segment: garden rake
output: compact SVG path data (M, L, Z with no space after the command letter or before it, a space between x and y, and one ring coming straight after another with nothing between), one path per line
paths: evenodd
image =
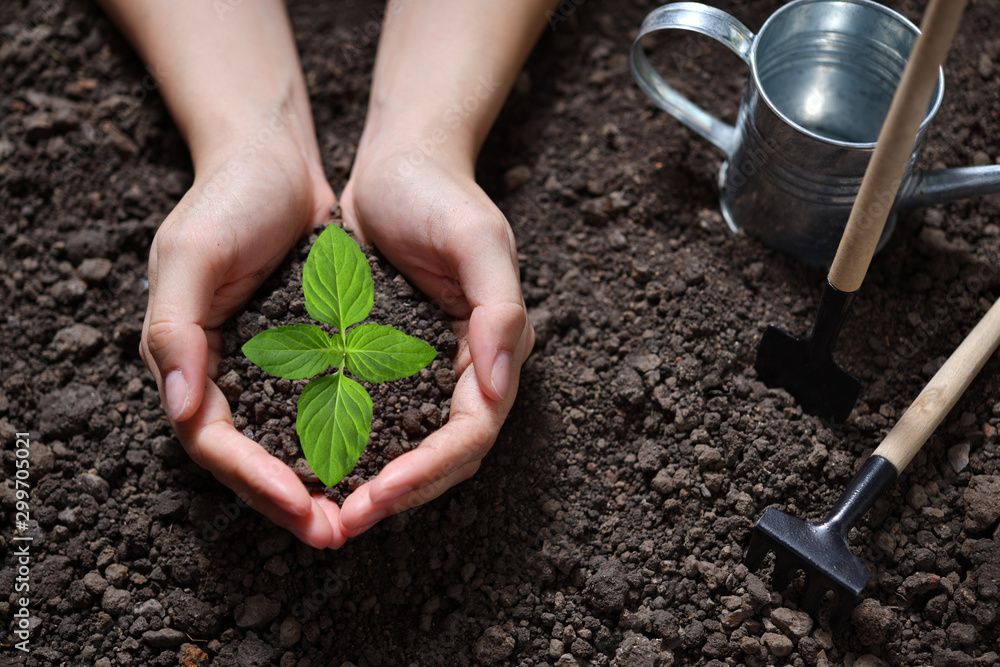
M854 605L870 578L870 571L848 550L847 539L849 530L895 480L951 409L1000 343L1000 298L986 314L925 387L874 452L865 462L824 521L807 523L773 508L767 508L754 527L744 562L749 569L757 569L770 549L775 554L772 584L776 590L784 590L798 568L805 571L805 585L799 603L800 609L814 615L829 588L834 591L835 601L830 624L837 630L845 626Z

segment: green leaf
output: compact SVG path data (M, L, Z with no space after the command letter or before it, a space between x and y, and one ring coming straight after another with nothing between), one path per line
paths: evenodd
M372 399L362 385L339 372L312 381L304 389L299 399L296 428L306 459L322 483L328 486L333 486L349 474L359 459L368 441L371 429L373 413Z
M321 233L309 252L303 272L303 288L307 311L314 319L334 326L341 332L366 318L373 307L374 288L371 270L363 253L356 242L341 228L331 225Z
M365 324L350 330L347 335L346 350L346 365L352 374L362 380L372 382L386 382L410 376L427 366L437 355L436 350L426 343L403 333L390 326L374 324Z
M339 338L336 343L319 327L309 324L299 324L290 326L283 326L261 332L245 343L242 348L243 354L252 362L269 374L291 380L307 378L322 372L331 366L339 366L342 360L344 353L339 344Z

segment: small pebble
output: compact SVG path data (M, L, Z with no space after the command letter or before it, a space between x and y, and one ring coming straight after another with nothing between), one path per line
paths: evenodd
M964 495L966 510L963 527L968 533L976 533L990 529L1000 518L1000 475L978 475L971 478Z
M59 358L67 358L82 359L94 352L103 342L103 335L97 328L84 324L74 324L58 331L53 338L50 348Z
M753 573L748 573L744 582L749 597L749 601L753 608L757 609L770 601L770 594L766 586L762 580Z
M161 628L163 629L152 631L147 631L142 634L143 641L152 647L162 649L177 648L187 640L186 634L178 630L171 628Z
M96 470L91 470L81 475L80 479L81 485L84 491L89 494L99 503L103 503L108 499L110 491L110 486L107 481L98 475Z
M287 617L282 622L279 631L280 641L282 648L288 649L298 643L301 635L301 625L299 621L293 617Z
M796 642L809 634L813 626L813 621L811 616L805 612L792 610L784 607L780 607L773 610L770 615L771 620L783 633Z
M970 443L960 443L949 448L947 454L950 465L955 472L959 473L966 468L969 462L969 456L971 449Z
M768 652L775 657L784 657L789 655L792 651L794 647L792 641L783 634L772 632L768 632L763 634L761 638L763 643L767 648Z
M99 284L104 282L109 275L113 267L112 262L105 258L89 258L84 260L77 268L77 274L81 279L90 284Z
M304 458L297 459L292 467L293 471L304 484L318 483L319 479L308 463Z
M906 502L915 510L920 510L927 505L929 501L928 496L923 486L915 483L909 490L906 495Z
M745 636L740 639L740 649L745 655L752 656L762 659L766 650L756 638L751 636Z
M492 626L487 628L475 642L472 648L473 654L478 661L485 664L499 664L506 660L513 652L516 643L513 637L509 636L500 626Z
M105 612L112 616L117 616L126 610L131 601L131 595L129 591L110 587L106 589L102 598L101 607Z
M913 599L933 591L942 590L946 588L945 580L938 575L927 572L918 572L905 579L898 589L898 593L905 599Z
M164 610L162 604L155 599L150 599L135 606L133 611L136 615L148 618L162 618L164 615Z
M86 589L93 595L102 595L108 587L108 582L96 571L91 571L83 577L83 582Z
M231 370L216 381L216 384L230 403L234 404L238 402L243 390L241 375L235 370Z
M506 171L504 175L504 182L508 192L512 192L516 190L526 183L532 177L532 171L530 167L526 165L518 165Z
M241 628L258 629L264 629L278 616L282 604L261 594L246 598L236 609L235 616L236 624Z
M980 54L978 61L977 70L980 76L984 79L988 79L993 75L994 69L994 64L989 54L984 52Z
M126 581L128 573L128 569L123 565L116 563L112 563L105 569L105 576L108 582L113 586L119 586Z
M866 598L856 606L851 615L851 620L858 638L864 646L876 646L885 643L889 637L899 626L899 622L891 609L884 607L875 598Z

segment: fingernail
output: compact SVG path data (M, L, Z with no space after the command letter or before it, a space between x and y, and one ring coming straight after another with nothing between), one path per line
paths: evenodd
M397 500L401 497L409 493L413 490L412 486L406 485L392 488L384 489L380 492L370 494L371 501L375 504L388 504Z
M491 373L490 379L493 389L501 401L506 397L510 382L511 353L506 351L501 351L496 356Z
M182 415L187 404L188 396L188 389L187 384L180 370L174 370L167 374L165 381L165 397L166 403L165 407L168 415L171 419L176 420Z
M276 495L275 499L278 505L291 514L300 517L308 515L312 509L312 501L311 497L306 503L298 503L288 498L293 498L296 494L294 489L279 481L274 482L276 488L271 489Z

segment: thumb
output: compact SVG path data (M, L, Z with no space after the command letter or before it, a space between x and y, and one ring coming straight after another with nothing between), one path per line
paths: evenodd
M508 396L514 375L524 360L515 356L527 322L524 306L519 302L501 300L474 307L469 324L469 350L478 381L483 392L495 401L504 401Z
M479 384L484 393L496 402L507 398L512 383L523 360L519 344L529 324L521 292L513 239L505 220L501 232L488 247L466 255L469 259L460 268L460 279L464 293L472 309L469 321L468 337L469 351Z
M156 379L166 413L172 421L181 422L191 418L201 405L209 364L208 341L204 327L214 290L204 264L194 261L189 253L176 253L169 257L160 256L153 251L150 258L150 293L144 325L140 351L146 364Z

